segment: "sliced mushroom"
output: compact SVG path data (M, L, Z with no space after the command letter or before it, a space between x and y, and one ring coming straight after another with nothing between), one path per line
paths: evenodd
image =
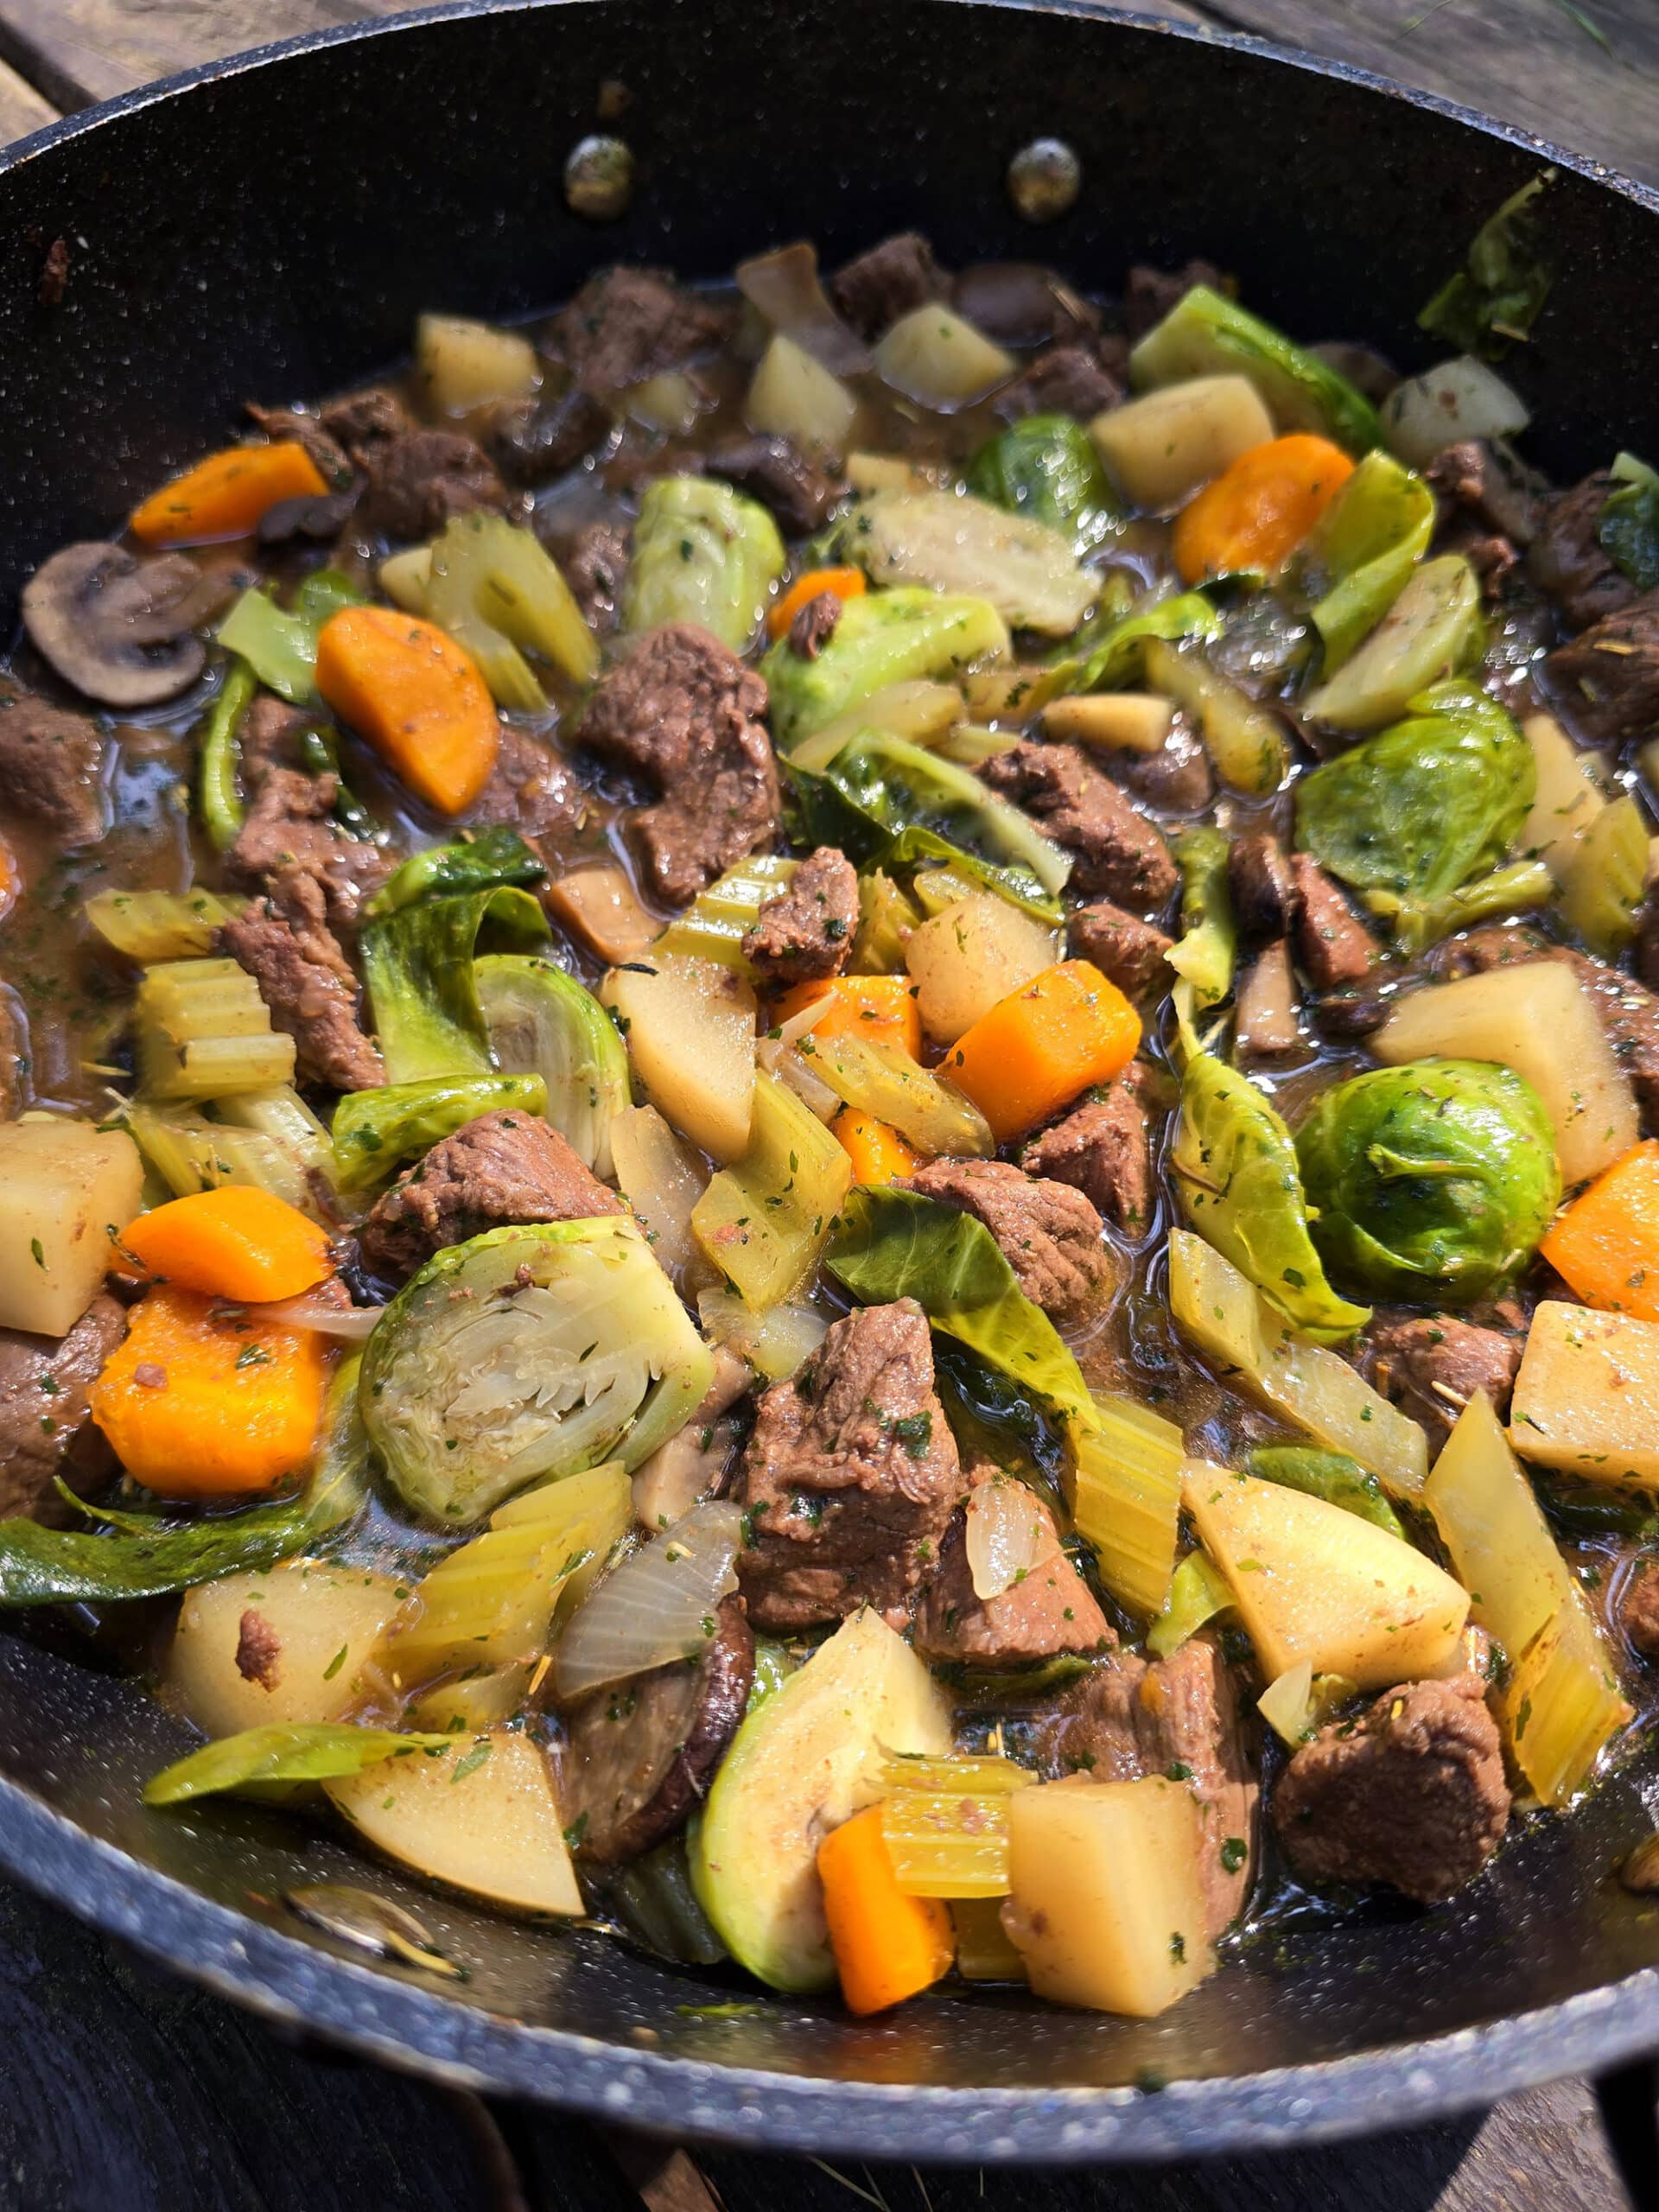
M142 563L124 547L84 541L65 547L45 563L22 589L22 607L26 629L35 646L64 679L86 696L113 707L135 708L162 702L184 690L201 674L206 646L195 631L223 608L234 588L223 575L204 572L185 555L174 553Z

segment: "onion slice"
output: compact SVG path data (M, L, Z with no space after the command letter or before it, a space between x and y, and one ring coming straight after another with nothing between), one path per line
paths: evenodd
M1060 1546L1052 1519L1029 1488L1016 1479L999 1474L972 1491L966 1505L966 1551L975 1593L982 1602L999 1597L1059 1551Z
M650 1541L603 1578L575 1614L558 1643L556 1658L559 1700L575 1702L595 1689L696 1655L708 1646L720 1601L737 1587L734 1561L742 1537L742 1511L734 1503L712 1501L696 1505L662 1535Z
M869 350L836 312L823 289L818 272L816 246L801 241L737 264L734 277L741 291L772 329L785 334L824 367L839 376L868 371L873 358Z
M257 1308L261 1317L287 1326L307 1329L342 1339L358 1341L368 1338L385 1310L382 1306L366 1306L338 1304L329 1290L319 1287L279 1301L262 1302Z

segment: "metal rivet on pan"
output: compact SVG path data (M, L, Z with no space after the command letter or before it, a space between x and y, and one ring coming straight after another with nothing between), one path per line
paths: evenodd
M632 197L633 181L633 156L626 143L612 135L592 134L581 140L567 159L564 170L564 189L568 205L575 214L593 221L613 221L626 213Z
M1016 152L1009 162L1007 179L1009 195L1019 215L1033 225L1052 222L1071 211L1080 194L1083 166L1073 150L1058 138L1045 137L1034 140Z

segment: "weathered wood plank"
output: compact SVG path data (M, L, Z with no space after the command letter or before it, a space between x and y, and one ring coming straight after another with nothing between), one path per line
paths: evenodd
M59 110L15 70L0 61L0 145L27 135L57 119Z

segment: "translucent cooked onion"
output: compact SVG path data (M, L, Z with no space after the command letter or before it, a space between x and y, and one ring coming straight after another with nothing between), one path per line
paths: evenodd
M562 1702L574 1702L594 1689L701 1653L713 1635L718 1603L736 1587L734 1561L742 1535L742 1512L732 1503L708 1502L694 1506L668 1532L647 1543L604 1578L571 1619L556 1648L558 1693Z
M824 290L818 271L817 248L804 240L739 264L734 274L740 290L771 328L785 335L826 368L840 376L868 370L872 358L868 349L836 312Z
M982 1601L1000 1596L1060 1550L1054 1522L1027 1485L1010 1478L1000 1477L982 1484L970 1493L966 1508L966 1549L975 1594Z
M715 1344L730 1344L769 1381L779 1381L792 1375L821 1343L829 1325L825 1316L807 1303L785 1302L759 1314L729 1290L703 1291L697 1299L699 1317L705 1334Z
M361 1341L372 1334L384 1311L384 1307L341 1305L325 1289L319 1288L279 1301L260 1304L261 1317L284 1325L306 1329L345 1340Z

